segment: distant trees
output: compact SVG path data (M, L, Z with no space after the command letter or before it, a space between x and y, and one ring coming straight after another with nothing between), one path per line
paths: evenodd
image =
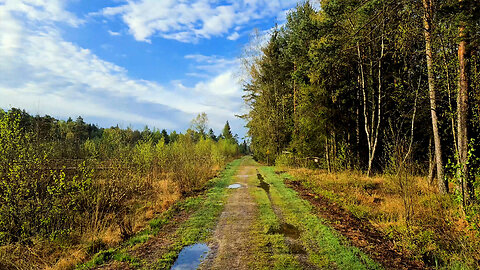
M227 121L222 131L221 137L226 140L230 141L235 142L235 139L231 131L231 129L228 121Z

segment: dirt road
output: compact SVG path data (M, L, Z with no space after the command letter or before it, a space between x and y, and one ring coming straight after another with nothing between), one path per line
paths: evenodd
M348 216L335 207L336 217L331 216L332 211L318 207L318 202L312 201L300 187L292 185L281 172L276 172L273 167L264 167L257 163L250 157L245 157L230 164L220 176L212 181L205 192L180 202L171 210L151 222L151 228L143 231L118 248L93 258L91 262L96 267L84 267L88 269L182 269L251 269L379 269L396 267L403 268L422 268L407 261L403 256L384 258L373 252L370 244L387 247L381 235L373 235L364 223L361 228L339 229L346 226L355 226L355 223L339 220L336 216L343 217ZM349 234L352 230L357 232L355 239L366 239L361 246ZM395 251L387 250L389 255Z
M249 178L255 177L256 170L254 166L242 166L233 179L235 183L240 185L240 187L233 189L229 197L224 210L221 215L210 245L212 251L203 264L201 265L202 269L248 269L248 257L251 239L250 230L254 220L258 218L258 212L256 202L248 190L256 187L249 185Z

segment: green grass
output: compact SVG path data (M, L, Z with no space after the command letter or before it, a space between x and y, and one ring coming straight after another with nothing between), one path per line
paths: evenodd
M103 250L94 255L92 259L88 262L77 267L77 269L90 269L96 266L99 266L105 263L113 260L120 262L125 262L129 263L129 265L133 267L137 267L141 265L140 260L129 255L128 253L120 251L120 250L111 248L113 249Z
M270 192L273 203L280 208L283 214L285 221L297 227L302 231L301 240L309 255L310 261L321 268L356 269L383 269L379 265L358 249L349 245L347 240L330 227L324 224L320 218L313 214L311 205L306 201L299 198L295 191L286 187L281 176L276 175L273 167L262 167L261 172L264 176L266 182L270 184Z
M250 261L249 267L253 269L301 269L294 255L290 254L283 235L275 232L278 232L280 227L280 222L273 210L269 199L265 191L260 188L253 188L250 191L258 206L259 215L257 220L252 226L251 232L252 240L252 253L254 257ZM251 187L259 183L255 176L248 180Z
M245 158L231 162L218 178L213 179L209 184L210 188L205 197L194 201L191 201L189 207L196 207L197 202L199 205L198 210L183 224L179 228L176 233L175 242L169 247L169 251L158 260L153 267L156 269L169 269L172 265L183 247L200 242L206 241L210 237L213 230L222 211L228 192L226 188L232 181L238 167Z

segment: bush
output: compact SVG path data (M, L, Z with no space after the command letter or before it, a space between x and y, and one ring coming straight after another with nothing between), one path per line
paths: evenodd
M91 194L93 170L88 169L85 163L79 164L77 173L68 173L50 162L46 153L35 151L31 133L25 132L20 126L20 118L18 114L12 113L7 115L0 120L0 163L2 170L0 170L0 243L23 241L34 235L38 234L53 239L68 234L74 226L77 213L84 211L85 201Z

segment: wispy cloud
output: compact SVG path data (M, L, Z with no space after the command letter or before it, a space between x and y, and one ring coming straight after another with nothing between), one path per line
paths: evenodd
M119 36L122 34L120 32L116 32L109 30L108 29L108 33L112 36Z
M203 55L199 54L192 54L190 55L186 55L184 59L189 59L195 62L195 68L199 71L206 72L210 74L218 74L234 68L238 68L239 64L239 59L227 59L216 55L210 56Z
M284 14L284 10L295 4L298 0L230 0L222 2L207 0L187 0L183 1L167 0L131 0L119 6L105 8L100 13L107 17L120 16L136 40L150 42L151 36L158 35L167 39L174 39L183 42L195 42L200 39L226 35L229 40L236 40L239 36L238 31L253 21L268 17L274 17L278 14ZM232 29L236 32L230 34Z

